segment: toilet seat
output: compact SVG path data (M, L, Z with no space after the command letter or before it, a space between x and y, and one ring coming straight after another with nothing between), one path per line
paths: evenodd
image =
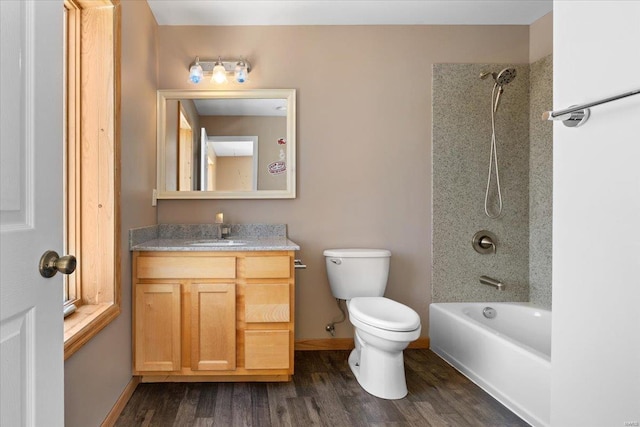
M348 306L349 313L351 319L370 326L376 328L394 332L406 332L413 331L420 327L420 319L417 313L410 308L400 303L384 297L358 297L350 300Z

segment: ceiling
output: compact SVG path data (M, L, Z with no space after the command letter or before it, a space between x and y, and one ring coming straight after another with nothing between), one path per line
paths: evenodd
M553 0L351 0L183 0L147 0L159 25L203 25L226 26L261 25L529 25L551 11L553 6Z

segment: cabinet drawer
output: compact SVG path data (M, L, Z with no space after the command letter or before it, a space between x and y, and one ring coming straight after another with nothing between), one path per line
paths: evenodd
M245 369L289 369L290 354L289 347L290 343L288 330L247 330L245 333Z
M286 278L290 277L291 260L289 256L284 255L282 256L249 256L245 258L245 278Z
M235 257L202 257L176 256L148 257L140 256L137 260L137 278L162 279L187 278L201 279L202 278L213 278L228 279L236 277L236 270Z
M289 283L277 283L275 284L250 284L245 287L245 321L248 323L263 322L290 322L290 308Z

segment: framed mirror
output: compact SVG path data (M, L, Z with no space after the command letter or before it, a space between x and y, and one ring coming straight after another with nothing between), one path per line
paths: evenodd
M296 142L295 89L256 89L252 90L218 91L198 90L159 90L157 98L157 199L262 199L295 198Z

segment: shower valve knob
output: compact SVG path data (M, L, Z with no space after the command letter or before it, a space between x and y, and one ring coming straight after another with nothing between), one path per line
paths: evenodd
M491 248L495 248L495 245L490 237L486 236L485 236L480 239L479 244L482 248L486 249Z
M496 253L496 244L497 240L494 234L486 230L481 230L474 235L472 239L472 246L475 251L482 254Z

